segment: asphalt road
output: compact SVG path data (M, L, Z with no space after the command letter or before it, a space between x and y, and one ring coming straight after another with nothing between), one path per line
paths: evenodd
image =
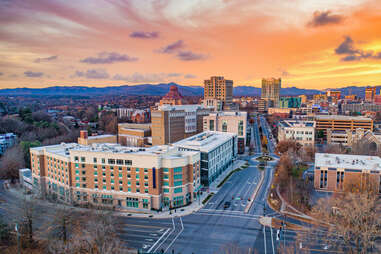
M147 253L153 253L163 251L167 253L179 253L183 254L200 253L221 253L224 248L229 245L236 245L241 248L255 250L259 253L276 253L276 246L280 243L276 239L276 232L267 227L263 227L259 222L259 217L264 214L264 206L266 210L266 215L277 215L266 205L266 199L271 183L275 162L269 162L264 171L263 183L258 191L251 209L246 213L244 211L250 197L260 181L260 172L257 166L258 162L250 159L249 167L233 174L231 177L211 199L205 207L199 211L190 215L168 219L121 217L116 218L118 225L118 233L121 239L127 246L139 249ZM266 136L269 136L270 156L274 150L267 123L260 117L260 123ZM254 141L260 145L258 125L256 121L252 128ZM231 202L230 207L224 207L225 202ZM5 198L1 189L0 198ZM292 233L287 239L292 242Z

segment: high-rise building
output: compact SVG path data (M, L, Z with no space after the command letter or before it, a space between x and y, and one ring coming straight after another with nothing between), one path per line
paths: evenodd
M274 78L270 78L264 79L266 78L262 79L261 99L266 100L268 106L278 107L279 106L279 102L281 85L281 78L278 79Z
M373 102L376 94L376 87L368 87L367 89L366 87L365 94L365 101L368 102Z
M161 145L166 144L173 143L185 138L196 134L202 132L203 128L203 117L209 114L210 110L201 105L177 105L173 106L169 105L163 105L152 111L151 115L152 125L152 145Z
M216 104L222 102L222 106L223 108L230 107L232 104L233 90L233 81L224 79L224 77L220 76L213 76L208 80L204 80L204 105L207 106L211 106L216 107Z

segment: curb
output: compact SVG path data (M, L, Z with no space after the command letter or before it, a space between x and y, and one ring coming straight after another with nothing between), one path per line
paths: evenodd
M245 208L244 213L248 213L248 212L252 206L254 202L254 200L260 188L262 187L264 179L264 171L261 171L261 177L260 182L257 186L251 197L250 201Z

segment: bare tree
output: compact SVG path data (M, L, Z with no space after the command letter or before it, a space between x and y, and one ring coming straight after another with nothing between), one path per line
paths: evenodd
M19 169L23 168L25 166L24 161L23 152L20 146L16 145L11 148L8 149L1 158L0 161L0 177L4 179L10 179L13 181L19 177Z
M330 198L319 200L313 210L312 215L324 223L324 226L321 225L312 227L309 233L299 234L299 237L304 244L314 246L321 244L334 247L346 253L379 253L380 249L377 249L376 242L377 238L381 235L381 219L379 215L381 211L381 206L380 201L377 196L365 192L363 193L352 193L336 194Z

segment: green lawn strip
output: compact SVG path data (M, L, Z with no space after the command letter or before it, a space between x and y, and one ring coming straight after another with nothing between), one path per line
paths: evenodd
M215 194L213 192L209 194L208 195L202 202L202 204L203 204L207 203L210 198Z
M240 171L241 170L243 169L241 168L236 168L236 169L232 171L224 178L222 182L220 182L217 186L219 189L230 177L230 176L236 172Z

